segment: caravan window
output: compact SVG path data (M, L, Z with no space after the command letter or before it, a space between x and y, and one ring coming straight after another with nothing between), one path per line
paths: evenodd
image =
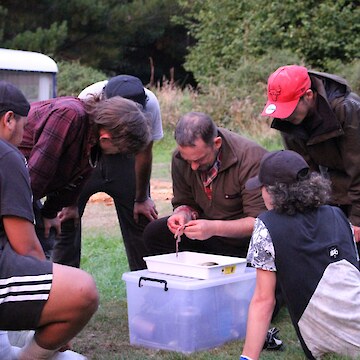
M28 100L30 102L52 98L54 96L53 91L55 85L54 82L53 75L44 73L2 70L0 68L0 79L5 80L12 83L16 86L21 89Z
M0 48L0 80L5 80L10 82L22 90L25 95L30 102L49 99L56 96L56 74L58 71L57 63L52 59L44 54L28 51L16 50Z

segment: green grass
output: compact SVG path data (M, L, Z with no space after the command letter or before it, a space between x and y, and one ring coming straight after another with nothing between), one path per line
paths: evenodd
M189 355L168 351L144 348L130 345L129 340L127 313L126 284L121 279L122 273L128 269L123 243L122 239L107 230L105 236L103 229L92 229L85 231L83 245L82 268L94 275L101 297L100 308L88 325L76 339L73 345L74 349L95 360L116 360L120 359L135 360L151 359L160 360L209 360L213 359L226 360L239 359L244 341L235 340L213 349L194 353ZM283 360L287 359L300 360L306 359L301 349L286 309L284 307L272 325L280 329L280 337L285 345L284 351L262 351L261 360ZM329 356L325 359L332 360L346 359L345 357Z
M168 129L164 129L164 137L160 140L155 142L153 148L153 162L156 164L170 164L172 152L176 147L176 143L173 134L173 130Z
M94 275L98 287L101 291L101 295L102 301L108 301L120 299L124 299L126 297L125 288L120 275L124 272L129 271L125 250L121 239L117 237L107 237L101 234L97 235L96 233L85 238L82 259L82 268L88 271Z

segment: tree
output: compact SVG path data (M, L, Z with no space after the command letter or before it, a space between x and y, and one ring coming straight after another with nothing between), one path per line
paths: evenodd
M308 0L301 1L295 0L272 1L262 0L225 0L221 1L205 0L179 0L186 16L181 22L188 26L191 34L197 41L195 46L191 48L184 67L189 71L193 72L197 80L201 83L216 80L219 66L229 72L235 71L238 66L245 61L253 62L270 53L274 54L284 49L296 54L298 58L303 59L306 64L326 71L334 59L347 63L354 59L360 57L360 9L358 1Z
M56 60L78 61L82 64L101 70L109 76L121 73L129 73L139 76L145 83L149 81L151 72L150 63L150 57L154 65L156 80L160 79L164 76L169 77L171 67L176 69L174 74L180 79L185 77L186 73L182 67L186 50L186 28L171 22L172 15L179 13L179 7L176 1L171 0L27 0L26 2L18 0L2 0L0 12L5 11L8 15L3 17L2 25L3 33L1 46L16 49L39 51L51 56Z
M59 72L57 78L57 86L58 90L57 95L60 96L78 96L79 93L90 84L97 83L95 82L101 81L107 78L106 74L93 68L86 66L82 65L77 61L59 61L58 64Z

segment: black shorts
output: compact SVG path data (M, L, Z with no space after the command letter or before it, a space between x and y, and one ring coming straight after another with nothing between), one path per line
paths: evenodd
M13 250L8 242L4 245L0 244L0 329L5 330L28 330L37 328L43 308L49 296L53 279L53 263L49 261L42 261L30 256L22 256L18 254Z

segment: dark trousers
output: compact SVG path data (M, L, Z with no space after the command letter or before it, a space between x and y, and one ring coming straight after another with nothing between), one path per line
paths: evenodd
M242 257L246 257L249 241L249 239L242 239L239 241L239 245L232 245L236 242L233 238L230 245L227 241L227 238L215 236L203 241L196 240L192 240L183 235L179 244L179 251L191 251L203 253L216 254L228 256ZM173 235L167 226L167 222L168 216L157 220L153 221L146 226L144 233L144 241L151 255L156 255L168 253L172 253L176 251L176 241Z
M52 257L52 252L55 241L56 236L56 232L54 228L50 229L50 232L48 237L46 238L44 234L44 227L43 218L41 214L41 212L42 204L40 200L37 200L33 202L33 207L35 219L35 228L36 234L40 242L47 259L50 260Z
M113 198L123 238L128 260L130 270L137 270L147 268L143 258L148 255L143 239L143 231L149 220L143 216L140 217L139 224L135 222L133 216L133 210L136 188L135 177L134 156L116 155L111 155L103 156L87 181L81 193L78 204L80 217L82 216L88 199L94 194L98 192L104 192ZM61 237L56 240L53 252L53 260L55 262L76 267L80 267L81 249L81 221L76 228L72 220L63 223Z

